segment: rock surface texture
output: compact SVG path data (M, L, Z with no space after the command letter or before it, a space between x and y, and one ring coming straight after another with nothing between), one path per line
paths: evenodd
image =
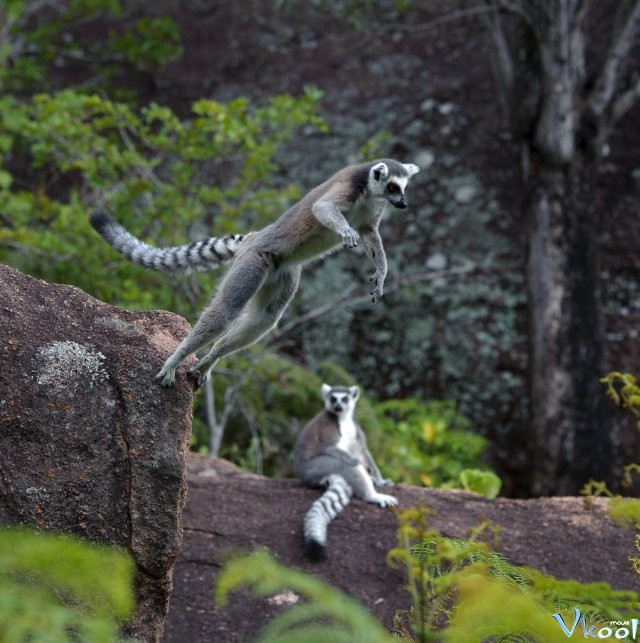
M410 601L402 571L389 568L384 561L387 551L396 545L397 520L391 512L355 499L329 527L329 555L326 561L314 565L305 559L301 532L303 516L319 493L293 480L274 480L241 472L225 461L188 455L189 493L183 519L184 545L175 567L174 585L163 643L249 642L272 617L287 607L288 595L262 600L244 591L233 593L225 610L215 607L211 591L228 549L250 550L261 546L269 548L281 562L309 571L362 601L389 629L396 609L409 609ZM467 529L488 518L501 526L499 551L515 564L529 565L560 578L573 578L583 582L605 581L619 589L640 589L640 584L627 559L633 552L634 531L619 528L607 517L605 501L597 498L591 510L585 509L583 498L565 497L524 500L501 499L489 500L463 491L423 489L398 484L389 491L399 498L401 508L423 504L437 510L429 524L446 536L466 537Z
M159 366L189 329L185 320L169 312L126 312L98 301L75 287L49 284L0 265L0 520L0 524L21 524L49 530L70 532L87 539L128 548L137 566L136 586L139 610L127 633L147 642L160 638L171 589L173 565L182 543L180 521L186 493L185 456L190 436L192 388L181 368L175 388L163 389L152 380Z

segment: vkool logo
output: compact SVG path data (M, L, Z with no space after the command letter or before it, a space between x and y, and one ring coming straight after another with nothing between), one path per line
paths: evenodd
M592 625L588 628L587 621L579 609L574 608L574 620L571 628L567 627L562 616L558 613L552 615L568 638L571 637L580 623L584 634L584 638L606 639L612 636L616 639L622 640L630 638L635 641L640 620L636 618L625 621L611 621L608 626L601 627L596 633L596 625Z

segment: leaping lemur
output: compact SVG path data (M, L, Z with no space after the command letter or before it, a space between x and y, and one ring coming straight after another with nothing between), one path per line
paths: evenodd
M328 524L347 506L353 493L367 502L375 503L383 507L397 505L397 499L393 496L376 492L374 485L392 484L388 480L384 480L368 449L365 436L355 417L355 406L359 396L359 387L333 387L323 383L322 390L324 410L317 415L303 428L298 437L294 453L294 468L304 483L312 487L323 486L327 487L322 496L314 502L305 516L303 531L307 553L314 561L326 558Z
M370 293L374 302L382 295L387 269L387 262L378 227L387 203L402 210L407 207L405 191L409 178L420 170L417 166L388 159L381 159L367 163L345 167L285 211L277 220L258 231L245 234L210 238L175 247L158 248L148 245L131 234L103 211L94 212L90 223L114 248L134 263L157 270L188 273L194 270L211 270L228 261L233 261L212 301L202 314L189 334L166 361L156 376L163 386L172 386L178 366L186 357L213 341L212 349L188 372L200 386L207 381L216 363L220 358L255 342L276 325L297 289L302 265L343 245L350 248L357 246L362 238L365 252L374 264L373 287Z

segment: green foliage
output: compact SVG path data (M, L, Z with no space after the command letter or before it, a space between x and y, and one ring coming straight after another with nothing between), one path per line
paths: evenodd
M640 557L634 556L629 556L629 560L632 564L633 570L640 576ZM639 532L635 535L634 542L635 549L640 553L640 523L636 524L637 531Z
M616 524L626 527L630 527L639 522L640 522L640 498L626 498L618 496L609 499L607 513Z
M602 496L608 497L607 513L616 524L628 528L635 524L637 529L640 530L640 498L626 498L619 495L614 495L608 488L605 482L591 480L582 488L581 493L586 496L587 507L589 508L593 497ZM606 387L606 392L616 405L620 405L632 411L636 416L640 417L640 389L634 376L628 373L612 372L600 380ZM640 473L640 463L631 463L623 467L622 483L623 487L631 487L633 473ZM635 572L640 573L640 559L633 556L628 557ZM640 551L640 534L636 534L634 543L636 548ZM640 419L637 426L640 428Z
M39 533L17 528L0 529L0 640L10 643L19 641L42 642L85 641L89 643L118 641L117 628L134 614L133 578L134 566L129 556L117 550L81 542L69 536Z
M481 463L488 442L483 437L471 432L469 420L457 412L455 403L451 401L434 401L424 402L413 398L404 400L390 400L375 405L374 409L380 419L384 439L390 445L386 448L374 450L390 478L414 484L443 487L464 485L459 476L466 469L476 469ZM468 473L465 478L468 484L474 474ZM377 442L372 435L372 445ZM488 484L488 478L483 485Z
M611 492L604 481L599 481L591 480L581 488L581 494L586 496L585 500L587 508L590 508L594 497L603 496L609 499L607 508L607 512L611 519L617 524L623 527L628 527L640 521L640 499L634 498L626 498Z
M640 418L640 387L637 382L636 377L629 373L612 372L600 380L600 381L606 385L606 392L616 405L620 405L630 410L635 415ZM638 421L638 428L640 428L640 419Z
M254 108L244 99L237 99L225 105L205 99L193 104L193 118L183 122L167 108L153 104L142 109L66 89L54 95L40 94L29 104L18 103L7 97L0 99L0 145L8 158L19 150L26 154L37 171L35 183L24 189L9 166L0 167L0 207L5 224L0 232L0 259L47 280L73 283L100 298L127 306L169 308L191 317L210 294L210 287L203 291L192 278L170 278L118 261L112 265L115 254L90 228L86 219L95 199L104 199L116 218L137 232L149 231L167 244L184 242L187 230L198 236L207 236L204 220L214 221L217 232L244 231L277 215L298 191L291 186L279 191L269 184L269 176L275 167L272 159L279 145L303 123L316 121L314 111L318 95L311 89L298 99L286 96L275 97L262 107ZM224 159L235 159L222 189L217 186L222 177L214 171ZM62 183L71 187L61 192L56 186ZM88 257L87 242L93 253Z
M248 586L259 596L266 596L285 591L293 591L305 600L279 615L264 629L259 638L260 643L283 643L287 642L324 643L328 641L339 643L389 643L392 639L371 614L356 601L311 575L284 566L275 561L266 551L255 551L247 556L233 560L227 563L217 579L214 595L217 603L224 604L227 600L230 592Z
M122 2L118 0L73 0L61 3L50 0L6 0L3 16L3 41L0 50L0 90L23 95L49 88L52 68L73 67L77 87L86 84L94 89L107 89L114 77L138 71L152 71L181 56L180 35L176 24L167 17L144 17L137 20L127 19ZM96 36L102 29L94 30L90 39L83 38L80 26L99 21L113 26L102 36Z
M227 368L221 368L213 380L217 414L222 415L226 391L240 382L242 388L240 402L236 404L225 428L225 435L234 437L223 441L220 455L249 470L257 470L269 476L292 476L290 457L298 432L307 421L323 408L320 393L322 380L291 360L275 353L253 350L230 357L221 363ZM208 443L205 426L200 423L195 448ZM202 397L195 409L197 417L203 417Z
M273 176L278 147L303 125L325 126L314 112L321 93L310 88L300 97L276 96L256 108L242 97L225 104L210 100L195 101L189 119L181 119L167 107L152 103L141 108L132 100L118 100L116 76L129 76L130 69L152 69L180 55L179 32L170 18L146 16L136 21L125 13L120 0L74 0L64 3L11 0L6 9L5 39L0 56L0 173L0 260L46 280L72 283L102 299L126 306L172 309L192 318L211 293L211 278L173 278L153 273L123 262L90 228L86 218L97 203L106 205L116 218L137 233L171 245L207 235L212 224L218 233L246 230L274 217L299 194L295 186L276 186ZM66 59L97 61L86 76L87 84L30 96L31 88L46 89L54 56L56 66ZM105 21L105 39L84 43L74 30L74 25Z
M606 583L581 583L571 580L560 580L530 568L512 565L506 558L488 548L487 543L478 540L491 525L482 525L465 540L441 537L439 533L428 527L429 508L411 508L399 511L398 547L389 552L388 559L391 566L402 565L406 568L412 606L410 610L398 612L394 620L394 633L405 642L437 640L456 642L494 640L527 641L531 640L548 641L563 640L563 635L550 614L560 613L568 622L576 606L592 622L627 619L640 612L640 605L636 592L615 590Z
M502 484L500 478L494 473L490 471L484 471L477 469L465 469L460 472L459 479L461 485L463 489L477 493L482 495L489 499L494 498L498 495Z

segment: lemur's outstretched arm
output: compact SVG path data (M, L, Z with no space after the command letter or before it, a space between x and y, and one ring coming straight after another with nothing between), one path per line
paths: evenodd
M359 235L349 224L339 208L330 190L328 193L313 204L312 209L313 216L322 224L340 236L345 247L356 247L359 242Z

